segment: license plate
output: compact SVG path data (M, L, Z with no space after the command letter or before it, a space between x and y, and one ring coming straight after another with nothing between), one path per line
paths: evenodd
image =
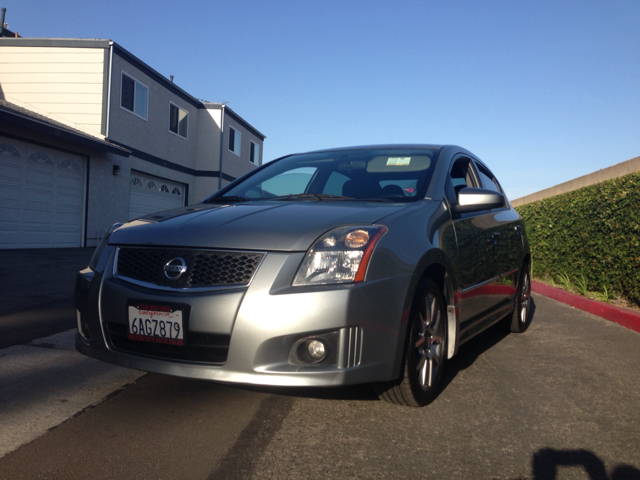
M184 345L183 313L182 310L174 309L168 306L146 304L128 305L128 317L129 333L128 338L131 340L173 345Z

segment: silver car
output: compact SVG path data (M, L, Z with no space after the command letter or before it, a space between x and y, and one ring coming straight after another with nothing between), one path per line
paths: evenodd
M463 343L500 320L511 332L525 332L530 322L530 251L522 218L510 205L493 173L475 155L457 146L393 145L334 149L287 156L263 165L232 183L199 204L150 215L114 227L98 247L88 268L78 274L75 296L78 328L76 349L87 356L134 369L227 383L323 387L372 383L382 399L400 404L422 406L434 399L445 363Z

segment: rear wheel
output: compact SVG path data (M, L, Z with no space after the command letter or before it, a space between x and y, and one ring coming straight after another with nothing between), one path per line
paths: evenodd
M531 284L530 269L528 264L525 264L521 271L516 297L515 306L513 313L510 320L509 329L511 332L522 333L527 330L531 322L530 308L531 306Z
M445 302L438 286L432 280L428 280L419 291L415 300L404 353L401 377L395 381L376 384L376 389L380 398L392 403L416 407L423 406L431 402L437 395L446 353L447 329Z

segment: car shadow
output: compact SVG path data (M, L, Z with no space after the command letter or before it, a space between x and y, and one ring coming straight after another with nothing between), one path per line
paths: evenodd
M236 386L248 391L273 394L290 397L311 398L325 400L335 400L342 401L346 400L363 401L377 401L378 398L370 384L316 388L312 387L273 387L248 385Z
M461 346L455 356L446 362L441 381L441 386L438 394L435 398L441 394L460 372L472 366L479 357L509 336L510 334L504 326L504 320L502 320L476 336ZM533 298L530 299L530 314L532 323L535 317L536 306Z

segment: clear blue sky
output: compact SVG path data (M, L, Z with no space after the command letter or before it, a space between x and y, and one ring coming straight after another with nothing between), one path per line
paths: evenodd
M263 152L265 161L289 153L329 147L386 143L453 143L467 148L487 162L513 199L640 155L640 1L543 0L529 1L379 1L375 0L187 1L0 0L0 6L6 7L8 28L26 37L110 38L165 76L174 75L178 85L197 98L227 104L267 137Z

